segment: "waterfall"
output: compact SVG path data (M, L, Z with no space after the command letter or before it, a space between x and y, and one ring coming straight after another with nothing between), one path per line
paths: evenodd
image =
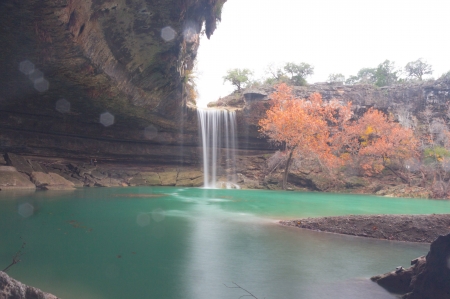
M204 187L209 188L240 188L236 183L236 155L235 153L237 145L236 122L235 111L220 110L197 109L202 141L203 153Z

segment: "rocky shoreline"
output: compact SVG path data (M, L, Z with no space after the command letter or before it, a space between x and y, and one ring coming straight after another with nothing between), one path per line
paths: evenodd
M78 187L116 187L139 186L173 186L194 187L203 186L203 174L199 168L155 165L133 164L119 164L111 162L89 159L81 161L62 159L50 159L20 156L15 154L7 153L4 160L0 158L0 190L32 190L36 189L49 190L72 190Z
M430 243L436 239L439 235L445 235L450 233L450 214L433 214L431 215L355 215L331 217L311 218L283 221L279 221L282 225L332 233L351 235L362 237L400 241Z

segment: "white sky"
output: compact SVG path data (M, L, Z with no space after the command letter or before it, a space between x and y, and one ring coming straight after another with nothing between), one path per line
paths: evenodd
M423 58L434 68L433 77L437 77L450 70L450 0L444 0L338 0L228 0L223 7L222 21L210 39L202 38L197 58L198 64L198 76L197 85L200 96L197 100L199 107L229 94L234 89L228 84L223 84L223 77L228 69L237 68L248 68L255 72L255 78L263 77L265 68L271 63L282 65L287 62L305 62L315 66L315 74L307 79L309 83L326 81L330 73L341 73L346 76L355 75L362 67L375 67L380 63L387 59L395 62L397 67L404 67L408 62Z

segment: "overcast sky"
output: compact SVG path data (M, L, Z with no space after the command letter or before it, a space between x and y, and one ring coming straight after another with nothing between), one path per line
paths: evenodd
M223 83L223 77L228 69L237 68L248 68L255 72L255 78L263 77L265 68L272 63L282 65L286 62L305 62L314 66L315 74L306 80L310 83L326 81L330 73L343 73L346 77L356 74L362 67L375 67L386 59L394 61L398 67L404 67L408 62L423 58L434 67L434 78L450 70L450 40L449 36L450 24L450 0L383 0L373 1L349 0L228 0L223 7L222 21L210 40L202 37L197 59L198 75L197 85L200 97L197 101L200 106L224 96L233 91L233 87Z

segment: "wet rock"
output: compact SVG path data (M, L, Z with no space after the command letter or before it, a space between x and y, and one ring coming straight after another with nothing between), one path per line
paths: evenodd
M10 277L4 272L0 271L0 298L5 299L58 299L58 297L48 293L46 293L38 289L24 284Z
M437 299L450 299L450 234L443 236L439 236L436 240L431 243L430 250L426 257L419 257L411 262L412 266L401 271L393 271L385 274L372 277L371 279L387 290L394 293L403 294L402 299L426 299L430 298Z
M416 259L413 266L407 269L403 269L403 267L398 267L398 269L392 271L378 276L371 277L371 280L377 283L388 291L394 293L400 294L404 294L412 290L411 286L411 282L414 277L422 270L426 263L425 255L421 257Z
M202 176L200 177L199 177L195 179L192 180L191 183L192 181L192 186L195 187L200 187L204 185L204 177Z
M0 190L33 190L37 187L31 182L29 177L26 174L18 172L14 167L10 166L0 166Z
M402 297L405 299L424 299L428 298L439 299L450 299L450 233L445 236L440 236L431 244L430 249L426 257L426 264L416 277L414 277L411 283L412 287L412 291L404 296Z
M25 173L30 174L34 171L33 170L32 166L28 163L27 159L21 156L12 153L8 153L4 156L8 166L12 166L16 168L17 171Z
M48 174L40 172L32 172L31 177L32 180L38 188L46 190L73 190L75 186L74 184L58 174L50 172Z

